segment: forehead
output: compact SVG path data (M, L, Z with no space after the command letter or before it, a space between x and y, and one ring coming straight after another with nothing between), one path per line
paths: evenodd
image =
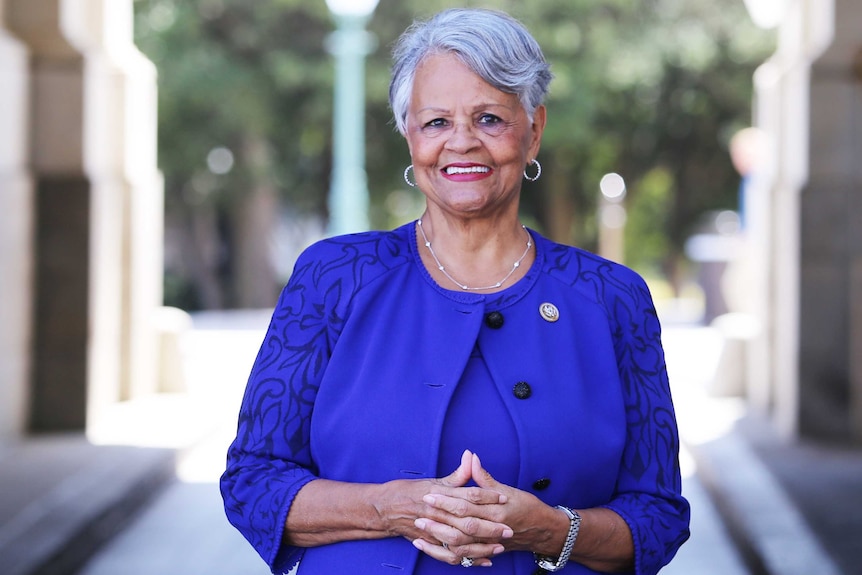
M517 96L501 91L488 83L468 67L455 55L451 53L430 55L422 61L416 70L411 100L411 107L415 112L427 107L448 108L456 104L469 105L495 104L513 108L521 105Z

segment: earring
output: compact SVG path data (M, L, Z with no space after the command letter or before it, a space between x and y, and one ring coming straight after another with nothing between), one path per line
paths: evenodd
M542 171L541 164L536 159L532 159L529 165L535 165L537 170L536 174L532 177L527 174L526 169L524 172L524 178L529 181L534 182L540 178Z
M405 181L409 186L414 187L416 186L416 183L410 180L408 176L409 172L409 171L413 169L413 164L410 164L405 170L403 176Z

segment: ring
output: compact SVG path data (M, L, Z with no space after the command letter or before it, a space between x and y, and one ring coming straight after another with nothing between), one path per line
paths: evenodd
M473 559L469 557L463 557L460 562L461 567L472 567L473 565Z
M444 542L443 541L442 546L443 548L448 551L449 549L448 544Z

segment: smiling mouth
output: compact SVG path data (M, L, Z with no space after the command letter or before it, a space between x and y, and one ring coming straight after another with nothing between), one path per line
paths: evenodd
M490 172L490 168L483 166L460 167L451 166L444 168L444 172L448 175L465 174L475 174L486 173Z

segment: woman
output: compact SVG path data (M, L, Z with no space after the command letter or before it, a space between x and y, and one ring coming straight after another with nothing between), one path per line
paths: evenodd
M448 10L407 30L397 45L389 98L399 130L405 137L413 160L404 177L427 197L422 219L389 232L372 232L322 240L304 252L282 294L249 381L221 485L228 517L277 573L299 564L299 574L447 573L459 566L489 566L494 573L519 574L560 570L571 573L616 572L657 573L688 536L688 504L680 495L677 433L660 340L659 326L647 287L633 271L580 250L553 243L518 223L521 180L539 177L537 158L546 117L543 101L551 76L539 46L518 22L501 13L482 10Z

